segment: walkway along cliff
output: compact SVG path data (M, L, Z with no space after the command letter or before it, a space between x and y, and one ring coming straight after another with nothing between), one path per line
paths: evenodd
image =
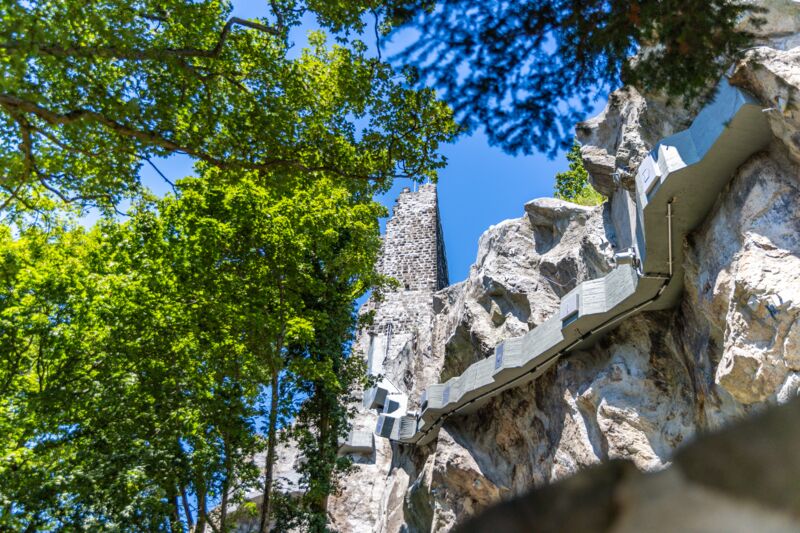
M408 400L385 380L365 394L365 406L386 411L378 417L375 434L398 442L425 444L436 437L437 430L449 416L474 410L502 391L534 379L560 358L574 350L584 348L622 320L640 311L665 309L679 302L683 284L682 239L704 218L737 167L769 143L771 134L762 106L746 93L724 81L719 85L714 100L698 114L690 128L662 140L639 166L634 197L627 192L614 198L623 206L615 210L614 224L617 233L631 246L615 255L616 268L602 278L583 282L562 298L558 313L522 337L506 340L497 345L494 356L472 364L460 375L440 384L430 386L419 399L417 412L407 410Z
M360 332L353 352L363 354L379 381L352 419L353 431L341 449L354 463L329 501L329 527L341 532L447 532L489 506L539 486L549 486L597 464L616 459L631 461L642 472L663 471L683 446L701 432L718 429L770 405L783 403L800 394L800 4L788 0L770 0L768 20L759 37L764 45L747 52L711 104L680 105L626 86L610 95L607 107L596 117L576 126L584 162L594 186L610 199L600 207L583 207L549 197L526 202L522 216L492 225L480 238L476 260L465 280L451 283L447 278L435 186L401 193L388 226L380 270L399 279L399 287L364 308L375 313L374 325ZM281 463L282 487L291 493L293 454Z

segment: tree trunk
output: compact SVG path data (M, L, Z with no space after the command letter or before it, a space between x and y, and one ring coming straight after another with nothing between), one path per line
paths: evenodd
M184 513L186 516L187 527L190 532L193 530L194 524L193 518L186 491L185 487L181 487L181 495L180 493Z
M228 436L223 436L223 452L225 455L225 477L223 481L221 502L220 507L219 530L224 533L226 530L226 524L229 498L230 482L232 474L232 465L230 455L230 448Z
M205 496L204 490L201 490L198 484L198 493L197 497L198 505L196 533L205 533L206 529Z
M330 487L332 475L332 465L327 461L328 447L331 436L330 411L331 407L328 401L327 394L327 390L324 383L317 383L315 388L320 400L319 407L320 411L318 441L318 452L320 457L324 459L324 479L320 481ZM312 510L316 513L324 517L326 516L328 503L327 489L322 496L312 503Z
M267 533L269 528L269 523L271 511L271 496L276 448L277 418L277 413L279 401L279 379L277 367L272 371L271 384L271 396L268 429L268 444L265 468L264 489L259 529L260 533Z
M179 498L177 488L176 486L173 490L174 491L169 498L172 503L172 508L170 518L170 530L174 533L183 532L183 528L180 519L179 502Z
M275 350L269 363L271 370L271 394L268 427L268 444L265 465L264 488L259 529L259 533L267 533L269 529L269 524L271 513L271 495L274 472L274 465L277 445L276 441L278 408L280 399L279 382L279 375L282 368L281 361L286 329L286 319L284 313L285 294L284 277L281 273L278 280L279 296L279 307L281 328L275 343Z

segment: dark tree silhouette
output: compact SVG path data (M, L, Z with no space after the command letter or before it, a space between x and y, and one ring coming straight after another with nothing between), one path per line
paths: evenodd
M574 124L584 118L594 100L625 83L687 99L700 96L754 37L740 25L744 17L751 17L757 26L759 9L734 0L518 0L485 1L473 0L413 0L394 3L392 15L397 26L416 26L420 32L419 39L399 55L404 62L418 68L421 82L433 84L454 108L460 121L467 127L485 126L490 142L511 153L545 152L552 157L559 149L568 149L572 141Z

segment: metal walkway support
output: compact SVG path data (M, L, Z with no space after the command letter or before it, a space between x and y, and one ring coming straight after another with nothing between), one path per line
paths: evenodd
M374 450L374 440L373 433L369 431L360 431L352 430L346 439L339 443L340 446L338 451L339 455L348 455L355 454L366 455L371 454Z

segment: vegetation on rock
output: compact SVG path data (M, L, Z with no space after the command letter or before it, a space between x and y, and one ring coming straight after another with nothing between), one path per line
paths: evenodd
M557 173L555 177L554 196L560 199L569 201L580 205L591 206L599 205L605 200L604 196L594 189L588 179L588 173L584 167L581 156L580 149L580 145L574 141L572 147L567 154L567 158L569 162L569 170L561 173Z

